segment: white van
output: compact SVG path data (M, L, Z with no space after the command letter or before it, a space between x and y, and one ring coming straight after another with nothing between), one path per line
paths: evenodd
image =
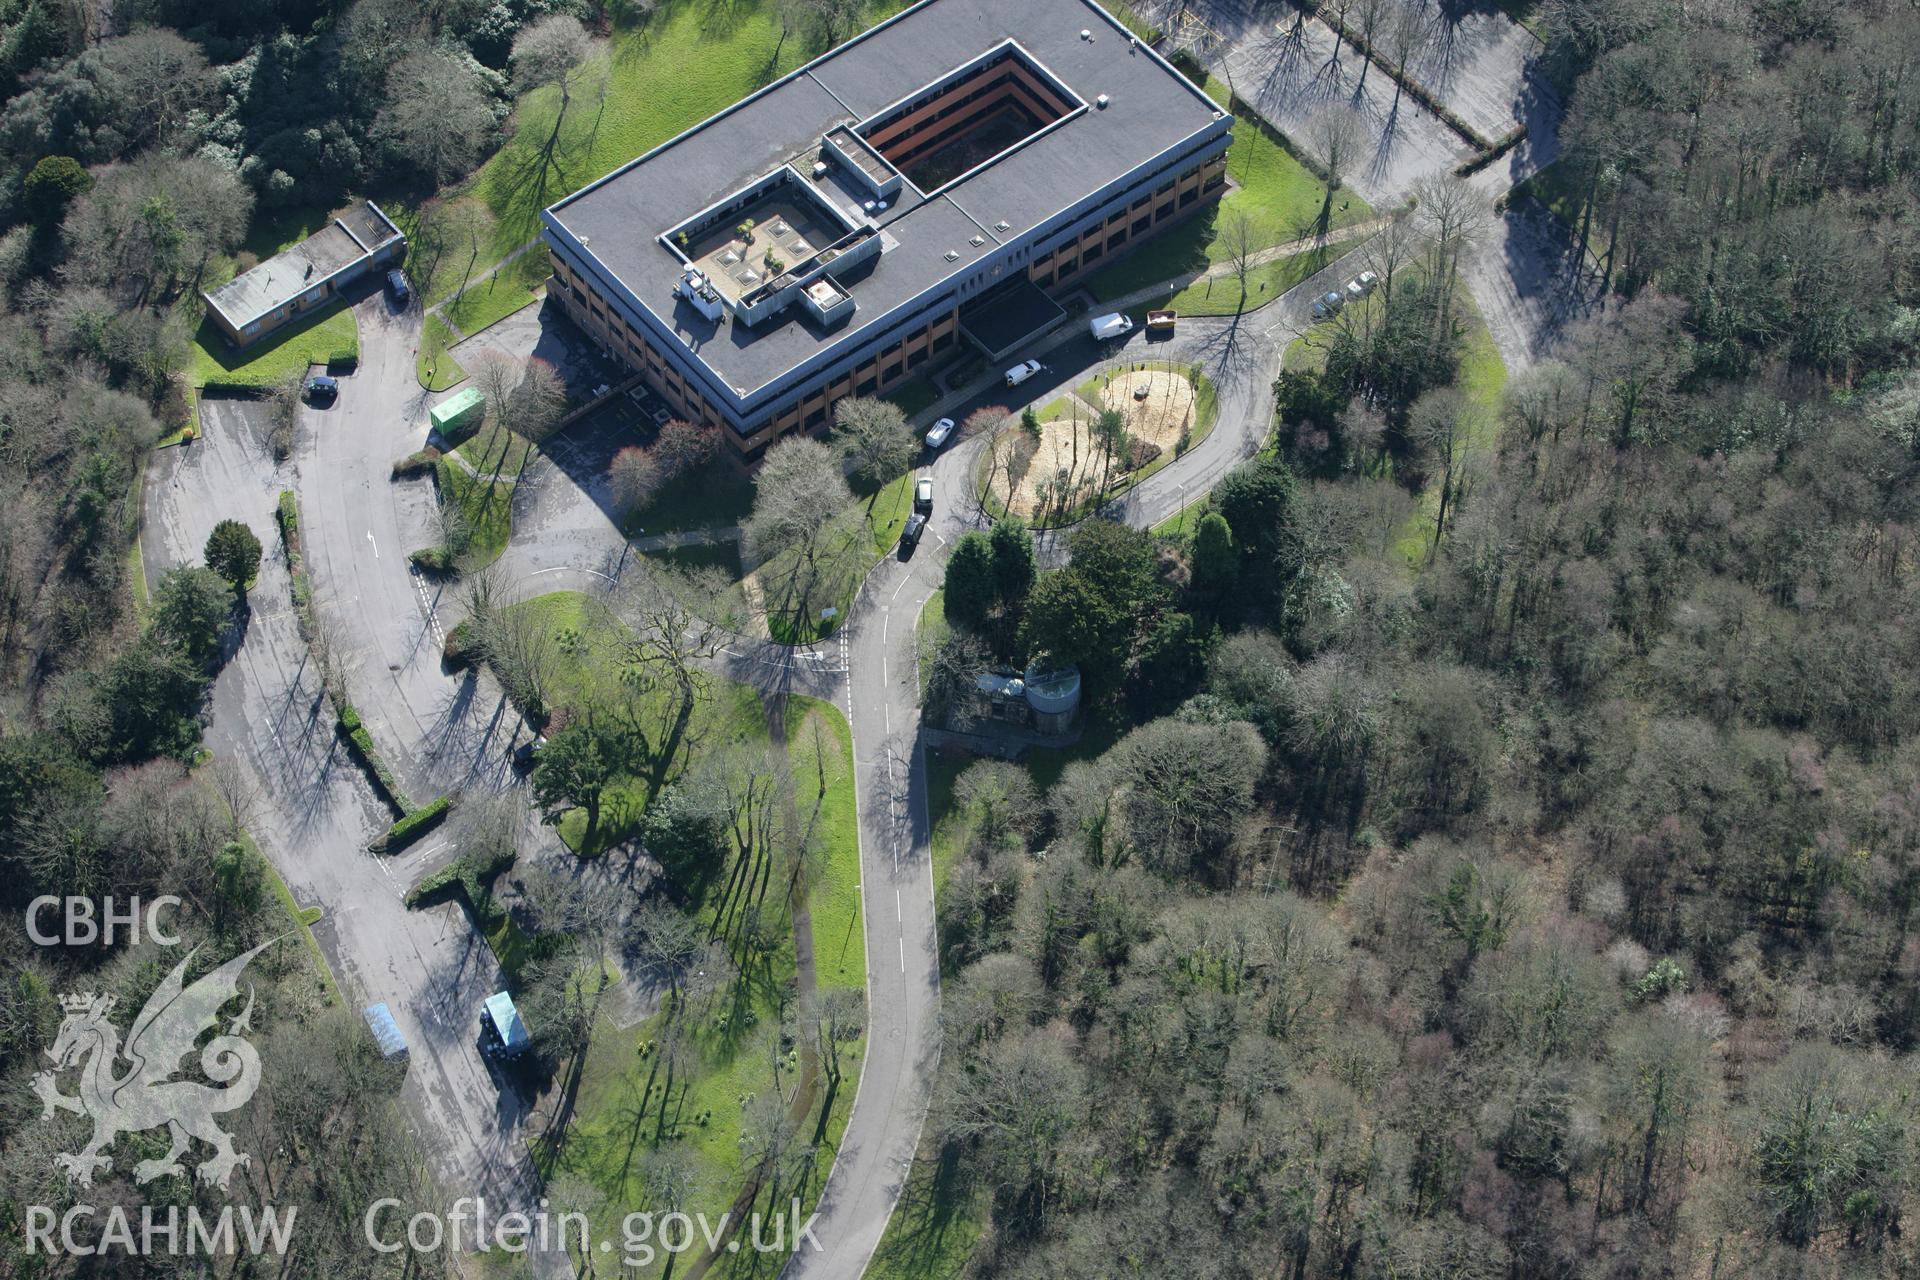
M1089 323L1091 335L1097 340L1103 341L1120 337L1130 332L1134 326L1133 320L1124 313L1112 313L1091 319Z
M1010 387L1018 385L1029 379L1041 370L1042 366L1035 360L1028 360L1007 370L1005 374L1005 384Z

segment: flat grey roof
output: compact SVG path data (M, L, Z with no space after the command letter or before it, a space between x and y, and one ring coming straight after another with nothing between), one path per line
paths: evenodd
M242 327L286 304L331 275L365 256L366 251L335 221L298 244L276 254L205 295L209 303L221 311L235 327Z
M241 328L285 305L330 276L400 238L403 233L370 201L361 202L336 215L327 225L295 245L276 254L204 295L209 303L221 312L235 328Z
M880 318L1119 178L1206 130L1224 115L1218 105L1143 47L1134 47L1126 29L1090 0L924 0L918 4L553 206L546 215L692 349L728 385L749 394L828 346L863 342ZM795 308L754 330L726 315L715 325L672 296L683 264L655 237L788 160L805 156L833 126L864 121L1009 38L1087 103L1108 94L1106 109L1087 108L927 199L908 184L879 221L884 249L875 262L839 277L858 305L852 323L829 332ZM813 187L858 222L866 216L857 193L831 178Z

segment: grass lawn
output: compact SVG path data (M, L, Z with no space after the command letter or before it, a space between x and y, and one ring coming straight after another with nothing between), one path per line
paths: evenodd
M1253 243L1258 249L1283 244L1373 216L1370 206L1351 189L1337 190L1321 227L1326 190L1315 174L1291 154L1279 135L1244 110L1237 115L1227 169L1237 186L1208 211L1187 220L1088 278L1087 287L1099 300L1116 297L1177 276L1195 273L1231 257L1217 235L1223 220L1244 214L1249 220ZM1232 107L1232 98L1225 84L1210 77L1206 92L1224 107Z
M543 246L534 246L484 279L477 282L444 305L443 314L462 334L469 337L534 302L534 291L551 275L551 266Z
M944 589L933 592L924 605L916 622L917 673L918 687L924 688L925 673L934 656L953 631L944 611Z
M580 592L557 592L538 596L510 607L533 614L555 641L548 700L556 710L563 707L617 717L633 728L644 753L604 794L599 829L590 845L585 842L586 817L583 810L568 811L558 825L563 840L581 853L597 853L629 835L656 788L685 770L695 751L713 750L733 742L765 739L765 724L758 697L750 687L719 678L711 679L684 732L675 737L671 730L675 710L665 690L634 690L623 680L621 654L628 630L602 603Z
M729 459L718 456L672 484L644 509L626 520L623 531L629 538L657 534L739 526L751 510L754 493L751 478Z
M670 0L642 22L620 24L609 41L598 46L579 76L563 117L557 88L543 88L523 96L516 105L511 138L462 189L487 205L495 219L491 240L475 267L479 271L539 236L539 210L732 104L819 53L800 38L783 38L771 3L746 1L717 10L706 4ZM455 288L464 263L452 263L422 289L429 301L438 302ZM869 6L861 28L905 7L901 0L882 0Z
M844 716L832 703L795 695L787 700L786 721L789 764L803 814L810 812L817 796L820 802L814 835L822 852L810 869L808 904L811 920L817 981L821 990L864 988L866 959L851 733Z
M1456 384L1476 408L1474 428L1465 441L1461 465L1468 465L1494 448L1498 437L1499 401L1509 374L1472 299L1463 288L1458 305L1465 329ZM1395 541L1395 547L1413 568L1424 566L1433 546L1433 524L1438 512L1438 494L1431 485L1422 494Z
M930 407L938 398L939 394L931 378L924 373L904 383L883 398L893 403L910 418Z
M713 874L687 886L689 909L728 950L738 969L733 981L708 993L668 999L662 1011L624 1032L603 1018L597 1025L580 1071L569 1130L561 1144L538 1143L536 1154L549 1168L550 1187L594 1220L596 1237L620 1241L620 1220L630 1212L675 1208L717 1221L747 1183L753 1138L771 1112L784 1109L794 1126L799 1177L762 1190L754 1208L767 1212L798 1195L804 1217L820 1194L854 1097L865 1040L841 1046L839 1085L802 1094L798 1047L781 1039L792 1018L796 966L791 917L777 871L749 905L760 913L767 945L755 949L745 942L741 896L730 893L730 868L716 867ZM822 989L863 987L865 970L850 732L832 704L796 697L787 702L787 743L799 814L813 822L820 853L807 861L816 971ZM712 704L696 711L695 721L743 741L765 743L766 727L758 697L741 685L724 692L716 681ZM598 605L582 595L537 598L552 620L597 629L620 624L592 616ZM684 1166L688 1191L671 1207L650 1199L646 1170L663 1158ZM718 1254L708 1275L756 1275L750 1249ZM566 676L583 697L602 689L606 674L579 663ZM661 1276L669 1265L663 1254L642 1265L620 1268L622 1275Z
M477 432L458 445L454 451L478 472L487 475L497 474L509 478L518 477L531 458L534 447L530 441L489 421Z
M1257 264L1249 270L1244 291L1237 277L1231 275L1198 279L1165 298L1135 307L1143 319L1146 310L1160 307L1171 308L1185 316L1228 316L1254 309L1274 300L1309 277L1339 255L1352 249L1352 243L1308 250L1288 257Z
M268 388L305 373L309 365L354 360L358 357L358 330L351 309L339 302L328 309L312 314L240 352L233 351L211 321L203 320L195 335L188 376L193 387L220 386L248 388Z
M496 560L506 548L511 534L511 511L514 483L513 479L471 475L442 458L435 465L438 491L442 502L456 502L465 516L470 543L455 565L461 573L473 572Z
M843 619L862 580L883 555L892 553L911 506L915 472L910 470L870 495L862 496L820 537L813 564L806 563L798 547L783 550L755 568L743 586L750 601L757 597L762 604L770 636L784 644L807 644L831 632L838 617ZM836 618L823 620L819 613L829 607L837 610Z
M431 392L445 391L465 380L467 374L450 352L450 348L457 339L439 315L428 314L424 321L422 342L416 357L416 376L422 387Z
M256 217L251 221L247 235L240 247L240 252L252 255L257 262L294 245L331 223L332 211L326 208L308 206L291 208Z

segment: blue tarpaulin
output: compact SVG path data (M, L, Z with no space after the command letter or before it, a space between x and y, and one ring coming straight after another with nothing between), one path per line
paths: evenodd
M362 1013L383 1056L390 1059L407 1056L409 1047L386 1003L377 1003L366 1008Z

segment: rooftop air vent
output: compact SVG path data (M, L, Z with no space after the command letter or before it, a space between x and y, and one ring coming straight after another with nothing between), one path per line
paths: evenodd
M822 178L827 174L829 167L826 161L822 160L815 163L812 168L812 176L816 179Z
M959 251L952 249L948 249L943 256L945 260L950 262L958 260L960 256Z
M1096 101L1096 107L1103 110L1110 104L1110 97L1104 93L1097 96Z
M985 242L985 237L981 235L977 234L970 238L970 244L975 247L981 247Z
M1084 41L1091 41L1093 37L1092 32L1088 29L1084 28L1079 31L1080 38Z
M1010 230L1010 224L1003 219L994 223L994 229L999 232L1004 233Z

